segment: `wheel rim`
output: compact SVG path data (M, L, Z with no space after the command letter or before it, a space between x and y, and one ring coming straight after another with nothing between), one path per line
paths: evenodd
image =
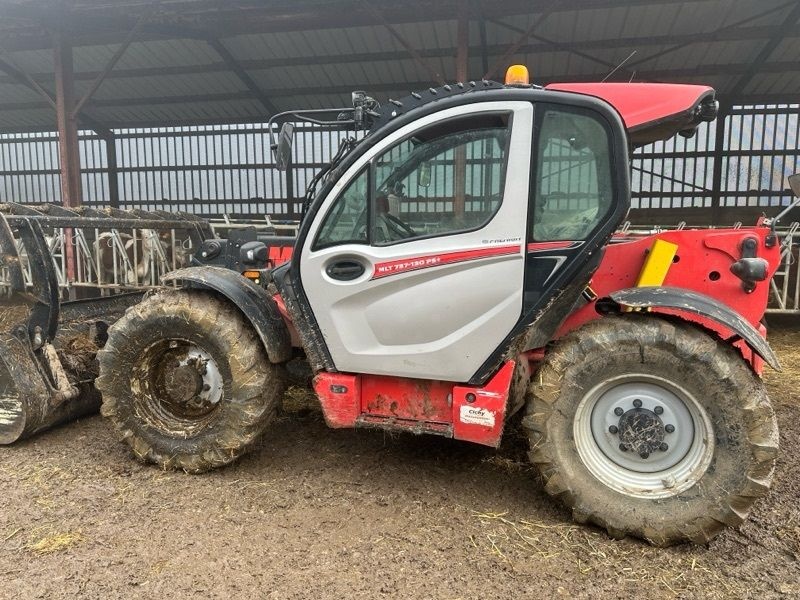
M707 470L714 453L713 427L705 410L688 391L671 381L648 374L629 374L604 381L589 391L581 401L576 412L573 429L576 446L582 461L594 476L609 487L628 496L652 498L674 496L693 486Z
M138 366L132 374L132 386L134 390L138 412L153 424L167 430L180 429L184 434L201 428L210 422L224 395L224 380L218 364L210 353L195 343L180 339L171 339L153 344L142 353Z

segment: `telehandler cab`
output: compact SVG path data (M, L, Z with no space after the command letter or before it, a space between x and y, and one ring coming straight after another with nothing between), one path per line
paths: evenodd
M368 131L359 142L346 138L331 165L310 184L304 218L291 250L263 242L205 239L188 266L163 277L164 287L133 306L109 328L95 385L103 393L102 411L140 460L195 473L228 464L244 453L266 431L283 395L283 366L295 356L306 356L314 373L313 386L330 427L365 427L433 434L497 447L510 418L518 412L530 440L530 459L543 474L547 491L570 508L576 521L596 523L616 537L635 535L660 546L683 541L705 542L725 527L741 524L754 501L768 492L778 448L777 424L760 376L764 363L780 368L761 324L780 251L773 224L763 218L752 228L665 231L642 235L618 232L630 207L630 153L633 147L693 131L701 122L715 119L714 90L694 85L615 83L530 86L522 69L515 68L506 84L484 81L433 88L382 106L358 92L352 108L277 114L273 122L286 122L273 146L279 165L291 161L291 121ZM290 258L278 267L274 256Z

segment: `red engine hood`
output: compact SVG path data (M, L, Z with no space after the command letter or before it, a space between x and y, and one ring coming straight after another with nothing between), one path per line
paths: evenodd
M701 122L713 120L716 116L717 108L714 90L708 86L680 84L644 83L555 83L544 86L549 90L569 92L594 96L603 100L615 107L622 117L634 145L638 146L669 138L680 132L692 132Z

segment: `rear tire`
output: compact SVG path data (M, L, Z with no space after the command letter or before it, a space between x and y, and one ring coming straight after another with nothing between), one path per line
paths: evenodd
M101 372L95 384L103 396L101 413L112 421L117 431L139 459L156 464L165 469L179 469L196 473L226 465L245 453L270 424L283 394L284 380L279 366L270 363L261 343L250 325L238 309L214 293L193 290L159 292L133 307L109 329L109 341L98 354Z
M764 386L737 352L688 324L651 317L630 316L601 318L564 337L546 356L529 389L525 426L531 443L530 457L545 478L546 490L571 509L576 522L591 522L605 528L613 537L636 536L660 547L685 541L705 543L726 526L737 526L746 518L754 500L768 493L778 449L778 428Z

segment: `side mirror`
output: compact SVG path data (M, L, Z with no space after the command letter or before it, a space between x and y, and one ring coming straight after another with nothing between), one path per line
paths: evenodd
M292 155L293 135L294 125L288 122L283 124L278 135L278 140L277 145L273 147L273 153L277 168L281 171L286 171L291 161Z
M426 188L430 186L432 178L431 173L431 164L427 161L421 164L418 177L418 185L421 187Z
M800 198L800 173L791 175L787 178L790 187L796 197Z

